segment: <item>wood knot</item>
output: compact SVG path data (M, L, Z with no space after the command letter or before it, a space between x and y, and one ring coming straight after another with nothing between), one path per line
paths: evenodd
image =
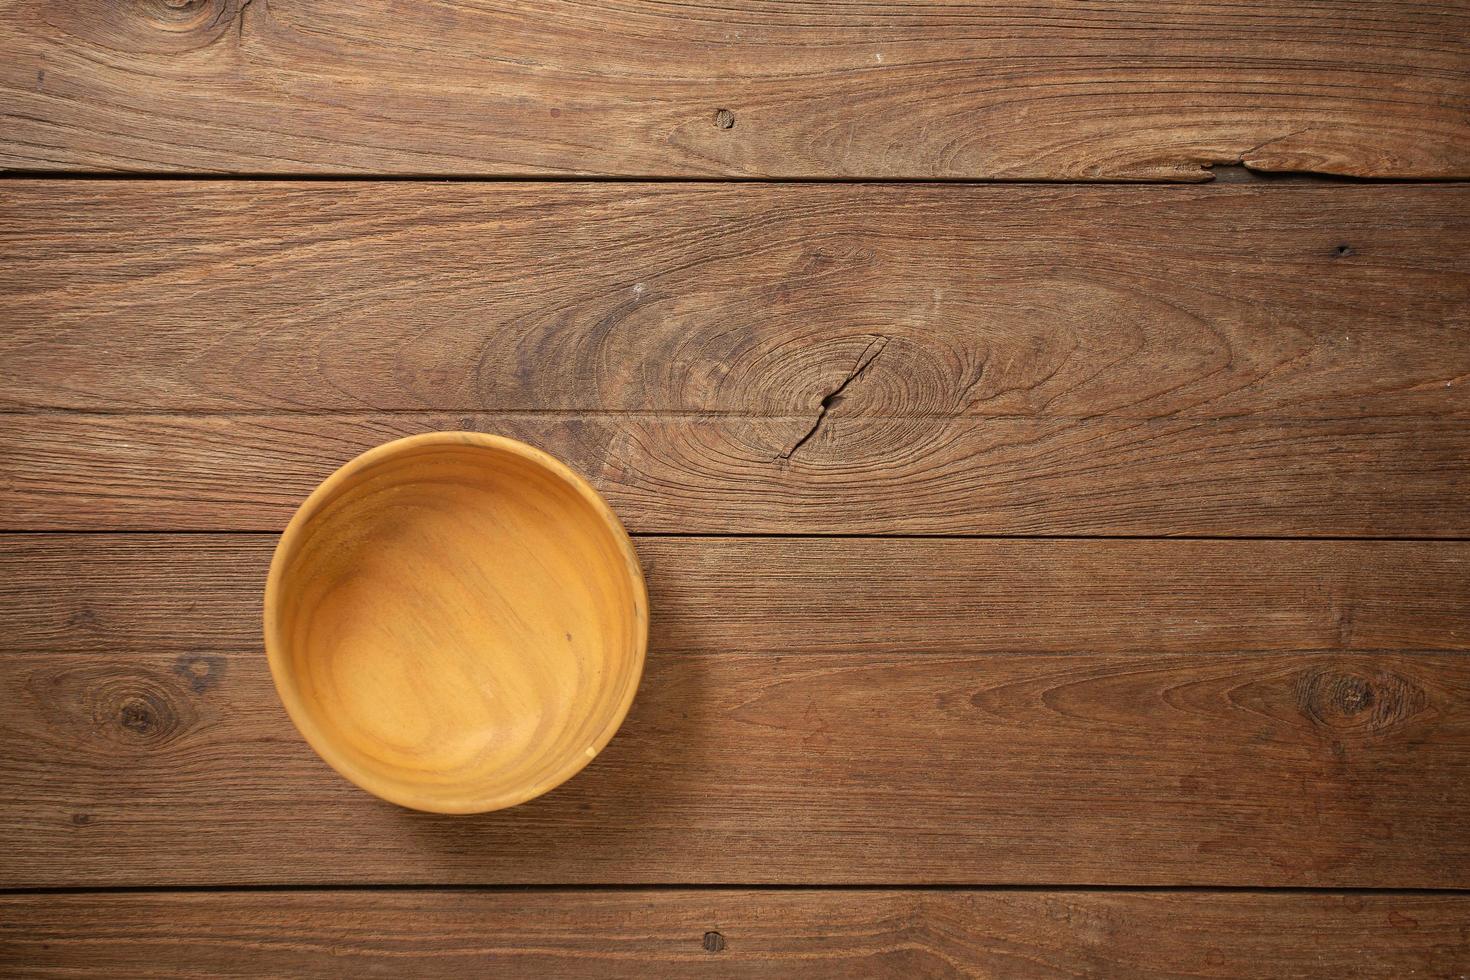
M1295 685L1295 697L1303 716L1315 727L1341 733L1381 734L1398 726L1424 709L1428 699L1422 689L1405 678L1387 671L1357 671L1351 668L1320 667L1303 671Z
M237 17L242 6L237 0L140 0L138 6L144 20L148 27L174 35L199 33L204 34L216 34L219 29L226 28Z
M180 727L179 715L164 693L144 688L123 693L113 704L104 707L104 711L116 725L123 737L151 743L166 742L176 736ZM105 722L106 718L98 720Z
M157 699L145 696L131 696L123 702L116 717L123 728L142 737L148 737L156 733L168 716L165 705Z
M734 128L736 121L735 114L730 110L726 108L720 108L715 111L713 115L713 123L718 129L727 130Z
M1349 244L1338 244L1334 250L1334 255L1337 257L1346 257L1353 254L1353 250Z
M722 934L716 931L708 931L704 934L702 943L703 947L706 951L715 953L723 951L726 947L725 939Z
M252 0L108 0L110 1L48 5L47 16L52 26L74 40L120 56L179 56L198 51L215 42L239 21L238 13Z
M159 670L88 665L34 676L27 683L32 689L43 693L48 716L60 737L69 738L80 748L93 748L105 751L155 749L179 739L198 722L192 693L178 673Z

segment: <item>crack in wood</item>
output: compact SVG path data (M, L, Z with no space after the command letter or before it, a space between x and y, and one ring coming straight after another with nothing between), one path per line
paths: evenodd
M863 351L854 367L837 387L822 399L816 418L809 430L784 451L775 458L779 461L788 460L817 433L833 405L838 403L842 394L850 385L861 377L882 352L890 340L887 336L877 335Z

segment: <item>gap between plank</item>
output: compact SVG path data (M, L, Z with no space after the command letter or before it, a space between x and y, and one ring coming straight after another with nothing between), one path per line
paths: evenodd
M190 419L194 418L255 419L296 418L341 419L454 415L529 418L599 418L667 420L808 420L812 414L795 409L775 411L732 409L487 408L475 406L340 409L244 408L213 409L199 408L156 409L147 407L78 407L54 405L0 405L0 418L92 417ZM955 423L1010 420L1079 423L1111 421L1156 424L1183 420L1210 424L1260 418L1284 426L1371 421L1417 421L1470 420L1460 413L1404 413L1377 415L1314 415L1308 416L1260 415L1256 411L1244 410L1195 418L1176 411L1152 416L1118 415L1103 411L1089 413L1036 415L1024 413L976 415L951 412L856 412L848 417L857 420L909 421L916 420Z
M1090 179L919 177L876 178L835 176L813 177L765 177L761 176L528 174L522 175L484 174L296 174L285 172L202 173L198 172L112 171L0 170L0 180L71 181L161 181L216 182L241 181L323 183L532 183L782 184L987 186L996 185L1092 186L1123 186L1197 188L1214 184L1229 186L1252 183L1387 185L1438 185L1470 183L1459 177L1362 177L1305 171L1258 171L1239 164L1222 164L1204 169L1210 178L1196 181L1157 179Z
M53 895L203 893L393 892L422 891L512 893L727 891L794 892L834 891L843 892L954 892L1124 894L1233 894L1370 895L1468 895L1470 888L1266 886L1232 885L1095 885L1066 883L1054 884L959 884L805 883L710 883L582 884L554 885L433 883L359 883L66 886L0 888L0 896Z
M1335 535L1308 536L1294 535L1212 535L1084 534L1071 535L948 533L907 533L879 534L856 532L708 532L646 531L628 533L632 539L750 539L793 539L894 541L915 540L1004 540L1046 542L1102 541L1259 542L1356 542L1459 543L1470 541L1470 536L1391 536ZM201 536L212 535L253 536L279 535L283 529L237 528L206 529L194 528L0 528L0 535L102 536L107 535Z

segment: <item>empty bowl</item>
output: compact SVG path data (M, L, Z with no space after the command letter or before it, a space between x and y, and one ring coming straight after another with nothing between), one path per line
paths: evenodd
M474 433L452 432L411 436L372 449L343 466L312 492L293 517L275 549L265 593L265 643L271 673L288 714L306 740L325 761L357 786L405 807L444 813L484 812L518 804L546 792L577 773L605 746L626 716L641 677L647 643L647 595L632 541L610 508L589 484L553 457L516 440Z

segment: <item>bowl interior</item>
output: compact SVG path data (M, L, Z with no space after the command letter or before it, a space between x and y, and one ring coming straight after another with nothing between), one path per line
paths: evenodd
M281 540L267 589L266 632L272 671L288 712L309 742L338 771L370 792L406 806L443 812L477 812L512 805L544 792L574 774L606 744L626 713L641 674L648 628L643 580L627 534L593 489L550 457L515 441L465 432L414 437L373 450L344 467L308 499Z

